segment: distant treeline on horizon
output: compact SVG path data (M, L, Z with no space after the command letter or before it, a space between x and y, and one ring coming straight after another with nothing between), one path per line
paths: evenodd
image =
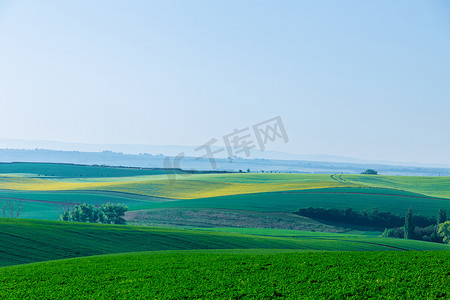
M188 157L184 157L178 165L173 165L174 168L180 168L186 170L190 169L208 171L230 171L237 172L240 170L249 170L252 172L279 172L302 173L327 173L350 174L359 174L363 171L369 168L377 170L380 175L432 176L450 176L450 168L436 168L369 164L346 163L336 162L327 162L292 160L258 159L248 159L238 158L231 161L227 159L221 158L214 159L217 165L217 169L213 169L209 158ZM63 151L40 149L26 150L28 149L0 149L0 162L40 162L63 163L70 163L90 165L101 165L148 168L165 168L164 162L165 156L161 154L126 154L118 152L107 151L97 152Z

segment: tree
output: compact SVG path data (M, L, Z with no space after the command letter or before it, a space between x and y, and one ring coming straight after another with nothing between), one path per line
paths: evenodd
M250 173L250 169L248 167L247 172L248 173Z
M366 170L360 174L372 175L376 175L379 173L375 170L371 169L368 169Z
M411 209L411 206L407 211L405 218L404 231L404 238L407 239L412 239L414 232L415 227L413 217L414 219L412 207Z
M125 205L119 204L114 204L108 203L103 206L102 206L101 210L104 214L105 220L103 223L112 224L125 224L125 220L122 218L125 214L125 213L128 209Z
M4 202L1 206L0 209L1 213L2 211L3 217L18 218L19 218L21 213L22 207L22 202L17 203L17 207L15 206L16 202L12 201L6 201L8 202Z
M442 209L439 209L437 220L437 225L442 224L440 223L445 223L447 221L446 210Z
M438 229L438 233L443 239L444 243L450 243L450 221L446 221L446 222L439 224Z

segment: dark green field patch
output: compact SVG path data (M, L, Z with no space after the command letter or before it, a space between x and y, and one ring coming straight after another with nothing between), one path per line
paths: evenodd
M339 208L351 208L355 210L363 210L377 207L382 211L390 212L394 214L403 215L409 207L412 207L415 213L427 216L435 216L440 208L442 208L450 210L450 199L435 198L407 192L387 189L363 188L330 188L328 189L321 189L277 192L246 194L177 201L153 204L153 208L169 208L173 207L188 208L213 208L261 211L275 211L284 212L295 211L299 208L308 207Z
M15 173L25 173L34 174L46 177L66 177L70 178L89 177L120 177L146 175L163 175L167 173L167 170L161 169L153 169L131 168L119 167L93 166L72 164L52 163L22 163L18 162L16 163L0 163L0 174ZM175 170L171 170L171 172L180 173L185 173L188 171Z

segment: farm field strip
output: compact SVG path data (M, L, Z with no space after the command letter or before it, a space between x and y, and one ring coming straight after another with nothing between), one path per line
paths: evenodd
M288 191L284 191L281 193L290 194L309 194L307 193L314 194L334 194L357 195L369 195L367 194L378 196L390 196L405 197L423 199L430 199L430 198L442 200L450 201L450 199L446 198L439 197L425 196L426 195L407 193L409 194L401 193L392 193L393 190L386 189L375 191L375 188L371 188L369 189L361 187L359 191L355 190L349 190L346 188L341 188L340 190L331 188L327 189L313 189L310 191L300 190Z
M143 194L145 195L169 198L182 200L185 199L194 199L214 197L219 196L260 193L269 192L325 188L330 188L341 187L342 185L338 183L324 183L320 182L278 183L269 182L255 183L223 183L208 181L199 181L189 180L183 181L170 182L164 181L148 183L136 183L125 185L120 185L98 189L116 191L120 191Z
M363 210L377 207L382 211L386 211L403 216L406 209L411 206L417 214L432 216L441 208L450 209L450 200L445 198L434 198L408 192L376 188L344 187L337 188L307 189L291 191L256 193L244 193L233 195L191 199L173 199L136 194L131 191L89 190L45 191L32 191L0 190L0 202L4 200L14 200L23 204L23 217L39 217L37 206L30 206L30 202L39 202L50 206L46 209L53 211L51 219L56 220L63 205L86 203L95 205L108 202L122 203L128 206L130 210L185 208L197 209L201 208L243 210L243 211L292 212L303 207L314 207L345 208L350 207L356 210Z
M38 191L98 190L117 192L176 199L194 199L230 195L283 191L291 191L311 189L346 187L384 188L386 192L393 190L404 191L422 195L450 199L450 178L434 177L426 178L404 177L396 176L340 175L288 174L247 174L231 173L229 174L191 174L185 177L178 177L175 181L170 181L163 175L151 175L126 177L94 178L64 178L60 179L46 178L34 178L10 174L15 176L0 176L0 189Z
M261 193L242 194L227 196L220 196L208 198L191 199L180 201L173 201L161 203L151 203L152 208L207 208L279 212L292 212L304 207L351 208L355 210L364 210L378 207L380 211L385 211L400 215L404 215L405 211L410 207L414 208L415 213L430 216L434 216L440 208L450 209L450 203L449 199L444 198L422 197L420 194L415 197L411 197L413 194L392 190L390 193L384 192L381 196L377 189L369 188L361 188L359 193L354 193L354 188L335 188L330 191L338 191L338 193L321 193L328 189L305 190L291 193L286 191ZM350 193L345 193L346 189L349 189Z
M255 193L275 191L293 190L357 186L357 185L343 184L332 180L327 176L314 176L310 178L303 176L285 176L294 174L273 174L282 176L276 176L260 174L245 174L246 176L239 174L193 174L188 177L173 181L162 179L160 175L146 176L107 179L103 178L77 179L48 179L13 176L9 177L5 176L0 177L0 189L31 191L58 191L81 190L98 190L136 194L166 198L179 199L190 199L229 195Z
M291 191L309 189L345 187L363 187L382 188L394 190L401 190L423 195L450 199L450 177L427 177L370 175L308 174L250 173L228 173L190 174L176 175L176 180L169 181L166 174L166 170L158 169L141 169L75 165L66 164L26 163L13 163L11 164L0 164L0 189L38 191L100 190L177 199L192 199L231 195L281 191Z
M149 169L121 167L97 166L57 163L37 163L15 162L13 163L0 163L0 174L34 174L34 176L53 178L74 178L87 177L91 178L98 177L124 177L150 175L162 175L166 174L166 170L162 169ZM174 170L173 173L186 173L186 171Z
M450 178L433 177L427 178L381 176L359 175L239 173L213 174L186 174L173 181L167 180L166 176L159 173L118 177L77 177L39 178L31 177L26 168L19 173L5 173L0 176L0 201L23 202L23 217L57 219L62 206L66 204L90 203L95 205L108 202L122 203L128 206L129 210L187 208L233 209L246 211L291 212L303 207L318 207L343 208L350 207L356 210L362 210L377 207L382 211L403 215L409 206L413 207L415 213L430 216L435 214L439 208L450 209L450 199L446 197L450 188ZM65 176L74 173L71 167L63 166ZM426 196L426 190L437 190L434 196ZM81 168L86 173L93 172L89 167L85 166ZM38 210L46 211L40 217ZM116 171L112 169L110 175L114 175ZM51 166L58 169L60 166Z

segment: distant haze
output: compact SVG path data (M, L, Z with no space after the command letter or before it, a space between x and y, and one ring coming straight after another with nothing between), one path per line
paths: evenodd
M60 141L74 144L101 145L114 151L147 151L145 147L128 145L202 145L215 137L218 146L223 146L222 137L236 129L240 130L281 115L290 142L278 141L268 144L267 151L300 155L317 155L375 161L411 162L437 165L450 164L450 1L348 1L133 1L6 1L0 1L0 139L36 141ZM170 148L163 146L160 152L168 152ZM121 150L110 145L121 145Z
M203 155L203 152L196 150L197 146L163 145L137 145L115 144L108 145L68 143L53 141L33 141L5 139L0 139L0 149L16 149L31 150L38 149L45 150L68 151L97 152L110 151L117 153L129 154L133 155L140 154L145 154L171 156L175 156L183 152L186 157L198 158ZM422 167L427 168L450 168L450 164L440 164L409 162L383 161L379 160L366 160L355 158L322 154L298 154L275 151L266 151L262 152L258 149L252 149L249 157L243 156L239 157L243 159L263 159L280 160L299 161L328 162L358 164L378 164L394 166ZM227 158L224 151L222 155L218 154L213 158ZM90 160L82 163L99 164L94 160ZM24 158L18 159L11 161L34 161ZM5 161L0 150L0 162ZM112 160L111 165L119 165L119 162L115 163ZM153 167L163 167L162 163L161 165L153 165ZM57 161L60 162L78 162L76 161ZM46 161L51 161L47 154Z

